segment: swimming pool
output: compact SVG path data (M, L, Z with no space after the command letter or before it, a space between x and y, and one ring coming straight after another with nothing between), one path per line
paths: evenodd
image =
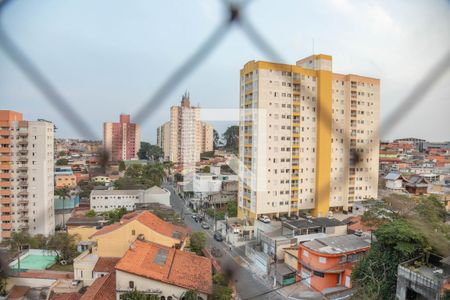
M20 271L33 270L44 270L52 266L56 261L56 254L54 251L50 251L39 249L30 249L24 254L20 258ZM16 259L8 265L12 271L17 271L19 267L18 264L18 260Z

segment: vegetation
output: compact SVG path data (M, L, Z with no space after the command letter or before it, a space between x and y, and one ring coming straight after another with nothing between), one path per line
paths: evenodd
M231 152L236 153L238 152L239 142L239 126L235 125L228 127L226 131L223 133L222 138L224 141L224 148L229 151L233 151Z
M137 291L135 288L134 290L126 292L120 296L120 299L125 300L159 300L160 298L159 296L155 295L144 294L143 292Z
M205 247L207 238L205 233L201 231L199 231L193 233L190 238L190 249L198 255L202 255L202 249Z
M227 213L228 217L237 217L237 201L229 201L227 204Z
M217 209L212 208L208 208L207 210L206 208L206 214L211 217L214 218L214 216L216 220L224 220L225 218L225 212L226 212L224 208L215 208Z
M218 130L213 129L213 148L214 150L219 148L221 144L220 141L220 136L218 132L216 131Z
M202 172L205 173L209 173L210 171L210 166L207 165L203 167Z
M352 278L356 293L354 298L361 299L395 299L397 269L398 264L405 261L426 253L433 252L445 256L450 255L450 226L444 223L446 212L441 202L434 196L415 198L410 198L399 195L394 195L387 198L384 203L376 205L363 215L363 222L379 226L374 232L376 238L367 256L357 263L352 273Z
M82 198L86 198L90 197L90 194L91 192L94 188L94 183L90 181L80 181L79 183L80 191L79 196Z
M66 232L58 232L48 238L47 245L47 249L55 251L57 255L57 262L65 261L70 264L77 255L77 251L76 247L78 239L79 239L77 235L71 235Z
M55 164L58 166L63 166L68 165L69 162L68 159L64 158L60 158L62 159L58 159Z
M225 276L221 273L218 273L213 276L213 294L212 299L217 300L228 300L232 298L232 291L228 286L228 281Z
M176 173L175 176L175 181L178 182L182 182L184 179L183 175L179 173Z
M198 300L198 294L197 292L193 290L189 290L182 294L182 296L180 298L184 300Z
M157 163L159 164L147 165L132 165L125 170L125 176L115 181L114 184L115 188L124 190L135 189L146 189L150 187L155 185L160 186L162 182L165 175L164 166L165 165Z
M119 208L116 208L110 211L108 211L101 214L108 220L110 224L114 223L119 222L124 215L128 213L128 211L123 207Z
M84 215L87 217L96 217L96 213L95 211L91 209L92 210L90 210Z
M121 172L126 170L126 166L124 161L120 161L119 164L119 171Z
M139 159L143 159L148 160L148 159L159 160L159 159L164 157L164 155L163 151L160 147L156 145L152 145L149 143L145 142L141 142L140 148L138 152L138 155Z

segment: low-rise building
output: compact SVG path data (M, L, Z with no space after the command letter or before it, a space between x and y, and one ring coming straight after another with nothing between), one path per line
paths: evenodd
M56 175L55 178L55 187L58 188L63 188L65 187L71 189L76 188L77 184L77 178L74 174L70 175L64 175Z
M150 294L156 294L162 299L182 299L183 294L190 290L197 291L199 300L206 300L212 293L212 264L211 259L169 247L146 241L136 240L125 254L116 265L116 290L119 298L121 294L133 289Z
M347 225L343 222L333 218L326 218L323 217L319 218L313 218L294 220L282 221L282 235L285 236L306 236L306 235L322 233L329 235L342 235L347 233Z
M317 290L323 293L344 289L352 287L351 277L352 269L355 263L361 259L370 248L370 237L351 235L342 235L316 239L299 245L298 264L298 271L303 282Z
M418 175L414 175L409 178L409 179L407 183L405 184L405 188L408 193L415 195L420 195L427 194L429 182L425 177Z
M96 212L103 212L112 210L118 208L126 208L128 212L136 209L137 204L158 203L165 205L170 206L170 191L156 186L154 186L146 190L108 190L110 189L102 190L92 190L90 196L90 208Z
M409 181L399 173L395 172L391 172L384 177L385 181L385 187L390 190L399 191L404 189L404 185Z
M111 181L110 177L106 176L96 176L92 178L91 181L95 183L106 184L112 183L111 182Z

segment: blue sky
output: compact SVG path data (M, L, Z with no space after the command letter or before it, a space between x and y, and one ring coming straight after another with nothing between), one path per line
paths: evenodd
M16 43L20 45L66 98L74 105L100 138L104 121L116 121L120 112L135 113L157 88L202 42L222 20L224 13L220 1L208 0L176 1L56 0L15 0L4 11L2 24ZM312 42L314 38L315 52L333 55L334 72L358 74L381 78L381 112L382 120L405 97L414 85L450 47L450 5L448 1L389 0L373 1L326 0L311 1L285 0L276 1L254 0L247 8L245 15L281 55L287 64L312 53ZM218 47L190 76L173 88L163 104L149 115L142 127L142 140L155 142L156 127L169 119L169 106L178 104L184 91L190 90L191 102L205 108L237 108L239 93L239 69L249 60L269 60L266 56L252 45L238 27L234 27ZM65 121L0 50L0 108L22 111L27 119L45 118L57 124L59 137L79 137L77 131ZM450 72L447 72L422 102L383 138L414 136L434 140L449 140ZM221 133L230 123L214 122L216 127Z

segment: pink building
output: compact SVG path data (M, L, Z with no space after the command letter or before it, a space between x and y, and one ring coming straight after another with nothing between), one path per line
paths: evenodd
M131 122L130 115L120 114L120 123L105 122L103 130L104 139L103 140L103 145L109 156L109 160L113 161L128 160L135 158L137 158L137 153L140 147L140 126Z

